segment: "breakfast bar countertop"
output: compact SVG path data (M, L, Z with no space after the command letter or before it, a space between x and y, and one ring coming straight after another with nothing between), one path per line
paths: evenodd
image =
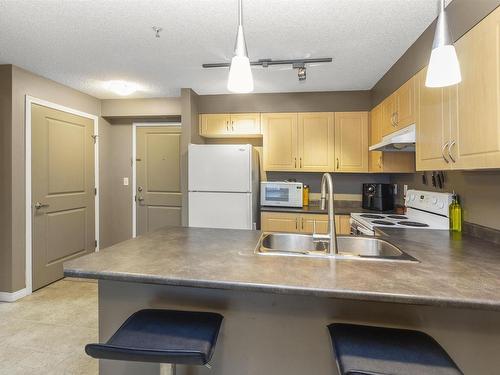
M321 297L428 305L448 306L500 310L500 246L472 237L464 235L457 237L447 231L427 230L411 229L386 229L378 234L419 260L419 263L273 256L259 255L254 252L262 232L242 230L166 227L143 236L120 243L105 249L65 263L64 268L66 276L131 282L283 294L310 295Z

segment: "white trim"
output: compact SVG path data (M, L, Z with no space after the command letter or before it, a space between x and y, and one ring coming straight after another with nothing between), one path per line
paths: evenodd
M137 140L136 135L137 127L164 127L173 126L178 127L182 124L177 122L171 123L133 123L132 126L132 191L132 229L132 238L135 238L137 235L137 228L136 205L135 197L136 187L136 145Z
M32 293L32 204L32 194L31 143L32 126L31 121L31 110L32 104L38 104L53 109L84 117L93 120L94 126L94 135L97 136L94 148L94 179L97 192L95 196L95 238L97 242L96 251L99 251L99 157L98 116L77 110L27 95L25 97L25 180L26 186L25 197L26 233L26 286L24 295L28 295Z
M27 292L26 287L25 289L19 290L15 292L10 293L6 292L0 292L0 302L13 302L27 295Z

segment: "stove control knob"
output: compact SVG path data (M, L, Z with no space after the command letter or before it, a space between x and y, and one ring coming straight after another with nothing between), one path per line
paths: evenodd
M439 209L443 209L444 207L444 202L443 201L439 201L438 203L438 207Z
M433 198L432 199L432 204L437 205L438 201L439 200L435 197Z

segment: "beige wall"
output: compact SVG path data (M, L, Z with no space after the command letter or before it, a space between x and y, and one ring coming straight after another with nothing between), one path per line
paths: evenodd
M136 99L112 99L102 100L102 110L101 115L104 117L128 117L133 118L144 117L167 116L178 116L181 112L181 102L179 97L170 97L168 98Z
M9 65L0 65L0 208L0 291L12 291L12 253L11 249L12 239L12 190L11 186L12 162L12 145L11 138L12 130L11 126L12 106L12 67Z
M199 113L205 113L248 112L287 112L342 111L363 111L371 109L371 95L370 91L344 91L342 92L308 92L286 93L254 94L201 95L199 97Z

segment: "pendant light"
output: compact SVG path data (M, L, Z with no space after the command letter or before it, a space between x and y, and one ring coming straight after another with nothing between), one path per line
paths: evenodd
M456 52L448 25L444 0L440 0L440 11L438 16L432 50L425 83L426 87L444 87L456 84L462 81L461 76L460 68Z
M242 0L238 0L238 28L234 52L231 62L227 87L229 91L237 93L248 93L253 91L254 87L253 78L244 35L242 23Z

